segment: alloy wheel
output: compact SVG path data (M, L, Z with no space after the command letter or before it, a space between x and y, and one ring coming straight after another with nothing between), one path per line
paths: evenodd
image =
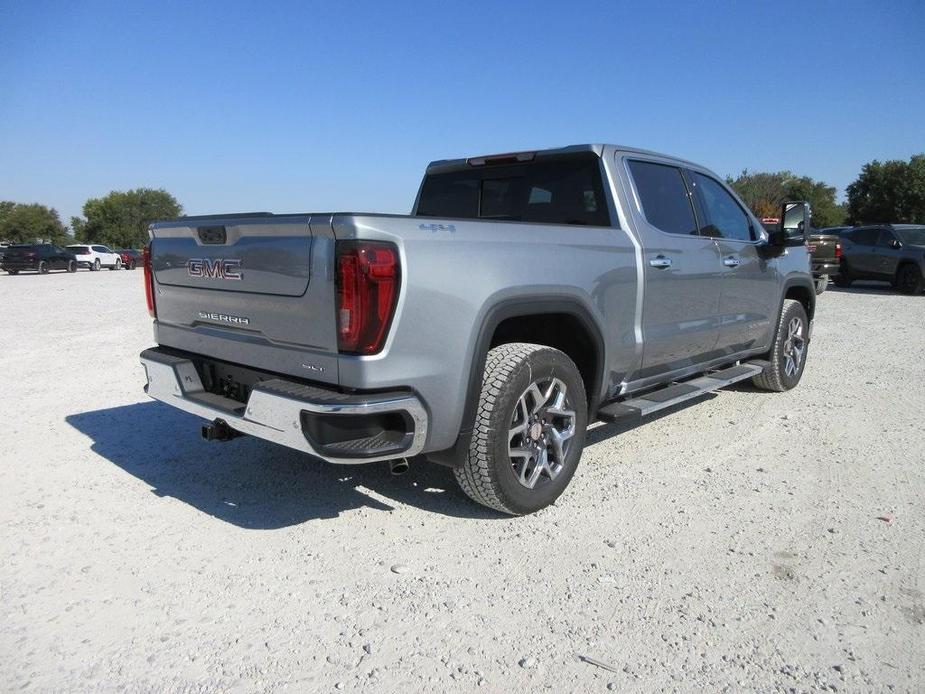
M576 430L576 412L570 408L566 383L555 377L534 381L517 400L511 420L508 438L508 451L513 471L522 486L533 489L539 484L555 479L563 469L572 439Z
M792 377L796 375L799 371L805 354L806 346L803 320L799 317L794 317L789 322L788 327L787 338L783 347L783 354L785 362L784 369L786 375Z

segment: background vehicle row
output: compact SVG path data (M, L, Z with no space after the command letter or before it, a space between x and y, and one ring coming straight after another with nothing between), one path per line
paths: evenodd
M54 270L62 270L73 273L80 267L85 267L93 271L106 267L111 270L126 269L134 270L140 262L142 252L132 249L124 249L114 252L107 247L98 245L73 245L63 248L54 244L19 244L3 247L0 256L0 268L13 276L22 271L29 271L44 274Z

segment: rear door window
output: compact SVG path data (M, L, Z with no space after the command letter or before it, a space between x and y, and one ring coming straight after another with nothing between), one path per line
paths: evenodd
M108 253L109 251L103 246L92 246L93 250L99 253Z
M667 233L683 235L698 235L697 224L688 191L680 169L673 166L638 160L630 160L628 164L637 191L645 218L650 224Z
M879 235L877 245L883 247L889 247L891 242L896 240L896 237L892 231L885 229L881 229Z
M862 229L851 232L846 236L854 243L860 245L871 246L875 244L879 231L876 227L871 229Z
M538 161L470 166L463 170L427 175L422 186L416 214L422 216L518 221L551 224L610 226L611 222L600 172L600 160L593 152L538 159Z
M743 241L753 241L755 237L752 225L746 213L727 190L717 181L698 172L691 172L691 179L695 197L699 203L703 218L701 232L704 236Z

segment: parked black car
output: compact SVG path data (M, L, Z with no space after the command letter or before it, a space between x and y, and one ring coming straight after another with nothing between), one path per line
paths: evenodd
M7 248L0 263L0 268L12 275L25 270L35 271L41 274L45 274L52 270L65 270L69 272L75 272L77 266L76 257L71 253L53 244L14 245Z
M886 281L905 294L917 294L922 292L925 282L925 225L897 224L879 224L854 228L844 233L841 238L843 250L839 275L835 279L835 285L846 288L855 280L877 280Z

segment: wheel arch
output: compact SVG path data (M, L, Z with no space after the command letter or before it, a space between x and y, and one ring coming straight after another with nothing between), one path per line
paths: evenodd
M791 278L784 283L781 307L783 306L783 300L790 299L799 301L803 306L807 314L808 319L813 321L816 301L815 284L813 280L805 278Z
M914 258L901 258L897 264L895 275L897 277L904 267L910 266L916 269L925 276L922 265Z
M600 400L606 363L604 333L600 324L589 309L579 299L557 295L532 295L503 299L491 305L483 314L469 366L461 428L454 446L447 450L429 453L427 457L436 462L455 467L468 446L468 442L481 388L482 377L488 353L496 345L511 342L532 342L563 350L576 364L584 382L588 401L588 415L591 422ZM554 333L553 328L559 328L560 332Z

